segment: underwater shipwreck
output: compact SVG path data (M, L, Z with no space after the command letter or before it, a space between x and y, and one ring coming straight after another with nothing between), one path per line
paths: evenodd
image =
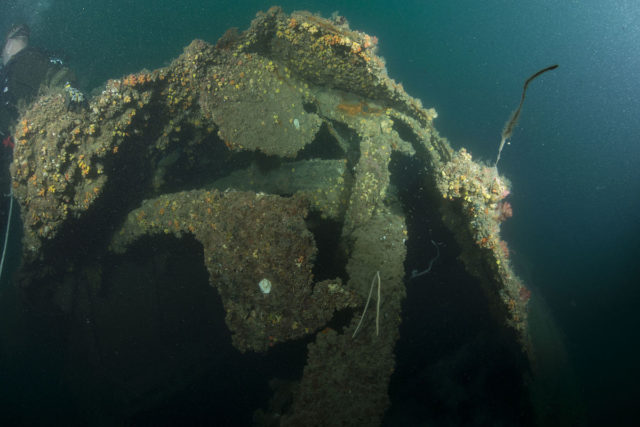
M97 372L98 378L123 384L117 405L139 408L163 393L155 382L165 375L175 387L197 374L203 350L215 352L215 343L197 344L206 334L185 337L191 359L180 359L180 366L124 366L112 349L127 352L123 332L168 327L167 315L191 311L178 290L162 288L172 282L186 289L189 281L205 280L218 294L230 342L238 352L263 354L286 349L289 343L304 342L305 362L288 406L260 413L264 425L331 425L330 420L341 420L342 425L379 425L389 405L388 388L395 364L394 348L399 338L407 287L418 277L427 280L445 256L456 261L483 295L489 311L526 361L535 358L528 331L527 304L531 294L512 269L508 245L500 236L500 224L511 215L510 184L494 167L474 161L467 150L454 151L434 127L435 109L425 107L387 75L384 61L377 54L377 38L351 29L343 18L325 19L300 10L289 15L276 7L258 15L246 32L231 29L214 45L196 39L168 66L111 80L84 104L70 105L68 88L52 89L36 101L20 118L14 131L13 192L20 209L23 226L22 263L15 280L31 308L63 315L75 325L68 337L70 370ZM407 246L422 241L421 266L407 265ZM420 210L408 203L416 195L404 183L408 174L420 181ZM177 258L192 275L157 273ZM146 314L160 323L140 321ZM421 228L422 218L429 218L430 226Z

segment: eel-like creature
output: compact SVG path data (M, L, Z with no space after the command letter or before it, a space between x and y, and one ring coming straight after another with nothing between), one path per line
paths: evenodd
M513 112L510 118L506 124L502 132L500 145L495 165L496 169L498 163L500 159L501 152L504 146L506 141L510 138L519 118L520 114L526 94L527 88L530 82L545 72L553 70L559 67L557 64L545 68L535 73L525 81L521 98L518 108Z

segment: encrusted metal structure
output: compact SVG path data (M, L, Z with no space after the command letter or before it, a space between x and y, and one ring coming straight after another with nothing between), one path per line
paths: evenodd
M24 253L19 282L29 298L70 310L74 288L100 288L101 259L111 253L125 254L135 241L167 235L199 242L211 285L219 291L234 346L241 351L265 352L281 343L303 337L314 337L308 348L307 363L291 408L279 421L281 425L329 425L322 422L340 418L344 425L379 425L388 403L387 389L394 364L394 346L399 336L401 304L405 296L405 241L411 238L392 182L392 157L399 156L420 162L428 172L424 185L437 195L432 205L456 237L465 266L485 291L496 315L512 326L523 348L528 351L526 304L529 293L510 268L508 248L500 236L500 223L510 215L508 182L491 167L474 162L466 151L455 152L434 128L435 110L427 109L387 75L384 62L376 53L377 38L349 28L344 19L325 19L306 12L286 13L276 7L259 14L245 33L229 32L214 46L196 39L169 66L108 81L100 94L89 99L85 108L69 109L66 91L51 90L22 115L15 131L16 148L12 168L14 194L20 205L24 229ZM370 288L371 278L379 270L381 284L379 310L370 308L356 337L352 337ZM332 247L318 247L318 230L328 223L337 225ZM343 267L320 272L316 260L324 255ZM339 327L329 325L336 311L349 314ZM266 278L268 287L258 285Z

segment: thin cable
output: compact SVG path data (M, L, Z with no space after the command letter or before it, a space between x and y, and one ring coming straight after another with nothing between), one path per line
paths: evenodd
M5 258L7 250L8 241L11 219L12 215L13 203L13 195L12 188L9 194L10 199L10 203L7 221L2 256L0 263L0 281L2 276Z

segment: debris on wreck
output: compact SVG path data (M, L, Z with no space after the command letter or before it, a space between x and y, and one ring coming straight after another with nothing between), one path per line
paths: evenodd
M196 39L168 67L111 80L81 108L67 109L65 90L53 90L39 98L20 118L14 132L16 144L12 172L14 193L21 210L24 232L20 285L28 293L54 294L70 274L82 274L83 265L99 263L103 253L126 253L128 245L141 237L168 234L181 238L190 234L201 244L211 285L219 291L236 348L262 352L280 343L306 336L313 337L302 379L290 411L282 416L281 425L299 425L312 418L317 423L337 417L347 425L378 425L389 403L387 389L394 364L394 346L399 336L401 305L405 295L405 242L409 236L404 215L393 203L390 166L393 155L415 158L430 172L425 185L440 193L437 209L462 248L460 257L485 290L496 313L513 327L523 348L529 352L526 309L529 292L511 269L507 245L500 237L500 223L505 217L509 182L494 169L475 162L464 148L456 153L434 128L435 110L425 108L387 75L384 62L376 53L377 38L349 28L343 20L330 20L302 11L286 14L277 7L258 15L246 32L228 35L217 47ZM318 248L307 223L309 214L340 224L339 246L331 249L341 255L346 275L315 281L313 270ZM356 336L355 332L370 288L371 277L379 271L378 314L366 316ZM352 315L340 330L327 326L335 311L345 310Z

